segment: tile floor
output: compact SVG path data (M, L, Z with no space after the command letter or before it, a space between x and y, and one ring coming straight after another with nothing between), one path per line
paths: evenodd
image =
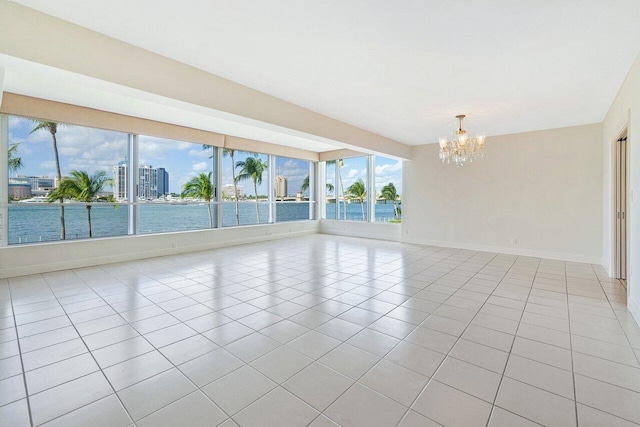
M139 261L0 280L0 424L4 426L259 426L521 426L536 425L625 426L640 422L640 330L625 307L626 290L599 266L516 256L319 235Z

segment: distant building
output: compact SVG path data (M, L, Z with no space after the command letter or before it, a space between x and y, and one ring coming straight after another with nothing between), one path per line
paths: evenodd
M169 193L168 184L169 186L169 175L164 168L154 168L150 165L140 165L138 169L138 199L147 200L152 200ZM126 161L121 161L119 164L113 167L113 196L118 200L128 200L128 191L127 187L128 171L128 165Z
M222 195L224 199L226 199L235 200L236 198L234 194L234 185L232 184L227 184L223 186L222 187ZM237 199L244 199L245 197L244 193L243 192L243 186L239 184L236 185L237 191Z
M128 173L128 165L126 161L121 161L117 165L113 167L113 194L115 199L121 201L128 199L127 187Z
M169 187L169 175L164 168L157 168L157 193L158 197L161 197L170 194Z
M32 197L32 187L30 183L26 182L18 181L13 179L9 179L8 188L8 193L9 197L15 200L26 199Z
M287 180L284 176L278 175L275 178L275 197L278 198L282 198L287 197Z
M55 182L54 178L50 178L46 176L30 176L18 175L14 178L12 178L15 182L28 183L31 187L32 192L34 193L38 191L41 192L47 192L55 188Z
M150 165L140 165L139 168L138 195L139 199L149 200L156 199L158 196L157 185L158 187L158 170L154 168Z

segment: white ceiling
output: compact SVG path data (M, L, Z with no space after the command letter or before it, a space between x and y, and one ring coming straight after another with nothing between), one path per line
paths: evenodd
M456 113L470 116L466 128L496 135L598 122L602 121L640 48L640 0L537 0L528 2L508 0L397 0L269 0L135 0L13 0L21 4L202 69L326 115L410 145L432 143L451 129Z

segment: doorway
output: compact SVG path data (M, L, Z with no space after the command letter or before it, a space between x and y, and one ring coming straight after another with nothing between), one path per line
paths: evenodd
M625 130L622 135L617 140L615 144L615 199L616 215L615 219L616 223L615 232L615 277L621 280L626 288L627 268L627 224L626 222L627 214L627 133Z

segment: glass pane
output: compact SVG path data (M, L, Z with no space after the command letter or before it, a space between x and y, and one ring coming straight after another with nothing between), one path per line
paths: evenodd
M276 203L276 222L303 220L309 219L309 196L310 174L310 162L296 159L281 157L276 157L276 173L274 187L274 191Z
M326 177L325 179L326 183L325 194L326 200L325 219L336 219L336 195L338 194L336 190L336 184L337 186L335 170L336 171L335 165L335 161L326 162Z
M181 141L146 136L140 135L139 140L138 197L139 207L139 231L142 234L213 228L216 224L216 205L211 203L214 195L213 181L214 177L214 159L215 147Z
M367 186L367 157L357 157L340 160L338 161L340 166L338 179L340 199L339 207L340 211L339 218L354 221L368 221L368 215L366 198Z
M402 161L379 156L375 156L375 185L376 195L375 218L375 222L401 222L402 186Z
M12 244L121 235L127 233L128 214L125 206L118 207L114 199L113 168L126 159L127 147L127 134L79 126L33 120L28 118L9 116L9 196L10 200L8 240Z
M269 222L268 185L269 178L268 163L268 156L263 154L246 152L237 150L223 149L222 183L221 187L223 204L222 212L223 216L222 222L224 226L249 225Z

